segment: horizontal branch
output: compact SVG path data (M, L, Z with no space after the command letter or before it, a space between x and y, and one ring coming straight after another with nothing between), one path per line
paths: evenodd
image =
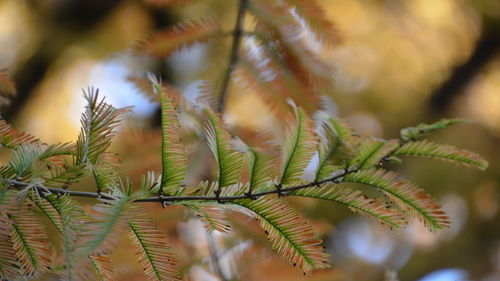
M250 194L246 194L227 196L222 196L218 197L214 196L158 196L145 198L134 200L134 202L160 202L165 204L182 201L219 201L228 202L241 199L247 199L256 200L261 197L273 194L279 194L283 196L290 195L291 192L298 190L312 187L331 182L338 183L341 178L349 174L357 172L359 170L349 170L345 169L343 173L320 181L312 182L290 187L270 190ZM44 186L40 184L27 183L20 181L9 179L0 179L7 183L10 188L14 188L19 190L27 188L33 188L42 193L50 193L58 195L66 195L79 197L96 198L100 198L110 200L114 200L117 198L105 193L75 191L59 188L53 188Z

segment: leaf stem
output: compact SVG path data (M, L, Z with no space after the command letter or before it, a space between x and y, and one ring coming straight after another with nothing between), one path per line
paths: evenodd
M164 202L168 203L172 202L191 201L217 201L221 200L226 202L229 201L244 199L256 200L264 196L281 193L283 196L288 195L292 192L298 190L317 186L318 185L330 182L338 183L338 181L346 175L358 172L358 169L350 170L345 169L343 173L320 181L315 181L293 186L282 188L279 191L275 189L252 193L251 196L247 193L237 195L221 196L201 196L196 195L178 196L156 196L138 199L137 199L132 202ZM21 189L30 188L34 188L43 193L52 193L58 195L66 195L79 197L96 198L100 198L108 200L115 200L116 198L106 193L102 193L79 191L74 191L65 189L46 187L40 184L27 183L20 181L9 179L0 179L0 181L6 182L9 186L9 188Z

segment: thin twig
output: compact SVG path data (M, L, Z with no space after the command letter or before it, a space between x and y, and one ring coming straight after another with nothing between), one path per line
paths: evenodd
M222 84L218 102L217 107L217 112L222 113L224 109L227 95L230 78L233 71L236 66L238 59L239 48L244 31L243 30L243 26L245 15L246 7L247 9L248 0L239 0L238 12L234 31L234 35L231 50L228 67L223 78L224 79Z
M200 196L196 195L180 196L162 196L160 197L156 196L134 200L134 202L163 202L167 203L171 202L192 201L216 201L218 200L226 202L243 199L247 199L256 200L263 196L280 193L283 195L293 195L291 192L331 182L337 183L341 178L349 174L357 172L359 170L345 170L343 173L320 181L315 181L299 185L283 188L279 191L275 189L260 192L252 193L251 196L246 194L233 195L216 197L217 196ZM113 200L117 198L105 193L99 193L94 192L74 191L65 189L46 187L40 184L27 183L10 179L0 179L8 184L10 188L22 189L30 187L36 189L41 192L49 192L58 195L66 195L79 197L96 198L100 198L108 200Z

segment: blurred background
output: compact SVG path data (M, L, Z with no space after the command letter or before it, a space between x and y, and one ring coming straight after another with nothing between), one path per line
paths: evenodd
M497 160L500 154L500 0L318 0L340 32L344 42L330 49L318 49L318 53L333 70L334 87L329 93L329 107L356 128L360 134L390 138L397 137L401 128L446 117L471 118L473 123L453 127L431 137L438 142L454 144L480 153L490 162L490 167L485 173L424 159L410 160L399 166L391 166L438 198L451 218L452 227L433 235L417 222L398 234L340 207L323 202L291 199L290 203L302 211L322 237L332 258L333 269L314 273L311 277L305 277L272 252L264 236L253 221L237 215L229 216L234 231L229 234L213 233L208 235L197 217L181 207L146 206L155 212L155 219L166 229L186 280L397 280L437 281L500 280L500 164ZM28 131L47 143L76 140L79 129L79 120L84 104L82 89L94 85L115 107L136 106L124 126L124 135L118 137L114 150L120 153L125 174L136 180L145 170L159 170L158 106L149 100L129 78L137 72L151 71L159 74L189 99L199 95L209 74L222 72L228 61L230 40L210 41L192 46L163 59L155 59L137 55L130 49L149 34L183 20L216 17L228 28L234 25L237 1L205 0L188 5L165 8L147 4L155 1L123 0L0 0L0 69L7 69L17 86L17 95L10 105L1 110L2 116L18 128ZM244 128L260 127L272 130L280 124L261 98L250 90L232 83L225 118L231 124ZM113 257L119 280L145 280L128 247L124 243ZM194 151L191 157L194 162L209 157L207 152ZM193 167L192 178L204 176L203 167ZM82 182L81 189L90 188L87 182Z

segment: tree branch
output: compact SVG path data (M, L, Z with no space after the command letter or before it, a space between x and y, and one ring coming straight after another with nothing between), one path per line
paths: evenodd
M245 12L248 2L248 0L240 0L239 3L238 11L234 33L234 34L229 61L229 64L223 79L223 83L221 89L217 106L217 112L222 113L224 109L231 74L236 66L238 60L238 56L239 48L244 31L243 32L243 27Z
M299 185L283 188L279 190L275 189L250 194L245 194L225 196L215 197L217 196L199 196L195 195L181 196L158 196L150 197L134 200L134 202L161 202L166 203L186 201L219 201L229 202L234 200L247 199L256 200L263 196L280 193L283 195L290 195L291 192L298 190L317 186L331 182L338 183L341 178L349 174L357 172L357 169L351 170L346 170L340 174L320 181L311 182ZM10 188L14 188L20 190L26 188L34 188L43 193L50 193L58 195L66 195L79 197L96 198L111 200L117 199L110 195L105 193L74 191L65 189L46 187L40 184L27 183L10 179L0 179L8 184Z

